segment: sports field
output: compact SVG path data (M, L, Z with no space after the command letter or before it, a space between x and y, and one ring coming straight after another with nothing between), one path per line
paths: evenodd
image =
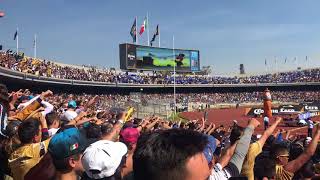
M227 109L211 109L207 110L208 112L208 123L212 122L213 123L217 126L224 125L225 127L229 127L233 124L233 120L237 120L238 124L243 127L247 126L248 119L253 118L245 115L246 111L246 108L229 108ZM292 135L297 134L303 134L301 135L307 134L307 126L301 127L288 127L283 124L282 124L276 128L278 129L293 130ZM184 112L179 115L182 117L191 120L200 119L204 116L204 112ZM263 119L261 118L257 118L261 123L261 125L256 129L255 133L258 134L262 134L264 130L263 127ZM317 117L313 117L312 120L318 122L320 121L320 117L319 116ZM275 115L274 117L270 122L271 125L274 121Z

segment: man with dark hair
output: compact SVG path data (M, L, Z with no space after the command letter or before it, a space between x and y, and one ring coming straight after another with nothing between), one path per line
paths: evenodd
M60 129L57 134L53 136L49 144L49 152L52 157L54 166L55 166L57 174L56 175L56 179L67 180L76 180L84 171L81 162L82 153L86 147L86 141L78 129L74 127L65 127L64 129Z
M254 166L254 179L257 180L263 180L274 179L276 173L275 168L276 165L274 161L268 158L259 158L261 159L257 159Z
M47 133L47 126L46 122L44 118L40 118L40 120L31 118L31 119L26 120L21 123L18 129L18 137L21 142L21 146L12 153L9 158L9 165L11 169L12 173L14 179L24 179L24 175L34 166L40 161L43 156L47 151L49 142L49 139L41 142L42 133Z
M56 134L57 130L58 131L60 127L60 119L57 113L56 112L52 112L47 114L46 114L45 118L47 122L49 135L50 137Z
M320 126L318 126L315 134L311 142L305 151L295 159L291 161L289 161L289 157L290 157L288 148L285 146L280 144L273 147L271 153L271 154L276 162L276 179L281 179L279 180L286 179L292 179L293 175L297 171L312 157L316 150L318 141L319 141L320 137Z
M133 161L134 179L139 180L185 180L192 179L203 180L208 178L210 174L208 163L203 152L208 142L207 137L200 133L193 131L181 129L171 129L169 130L159 131L149 134L142 135L139 139L133 157Z

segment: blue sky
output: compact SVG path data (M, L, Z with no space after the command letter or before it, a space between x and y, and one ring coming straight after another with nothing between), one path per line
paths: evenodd
M316 0L266 0L262 1L254 0L243 0L239 1L225 0L201 0L197 1L181 0L137 0L133 1L127 0L0 0L0 10L5 11L6 17L0 19L0 43L6 48L14 48L13 34L18 25L20 32L20 46L27 55L33 56L32 43L34 34L38 34L38 57L55 60L61 62L75 64L88 64L111 67L119 67L119 56L118 47L119 43L132 42L129 32L135 16L139 18L138 25L140 26L145 15L148 11L150 15L150 37L156 25L160 23L161 35L161 44L165 47L172 47L172 36L175 35L175 48L200 49L201 65L212 65L216 74L225 74L237 72L240 63L244 64L247 72L265 72L265 59L267 59L267 71L284 70L294 69L298 65L304 68L320 66L320 15L319 10L320 2ZM146 45L146 36L138 40ZM294 56L299 60L293 63ZM287 65L283 62L287 56ZM308 55L308 62L304 59ZM278 62L276 66L274 58Z

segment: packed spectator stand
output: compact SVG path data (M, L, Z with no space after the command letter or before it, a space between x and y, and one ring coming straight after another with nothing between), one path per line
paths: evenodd
M69 65L62 66L50 61L35 59L27 57L21 58L17 58L13 53L5 52L0 53L0 66L13 70L21 72L33 74L39 76L56 78L61 79L66 79L115 83L148 84L173 84L173 76L169 75L164 75L159 73L147 74L141 73L135 74L131 74L124 72L117 72L114 70L99 69L94 67L85 67L81 68ZM286 83L309 82L320 82L320 71L319 67L314 69L286 72L272 74L243 77L224 77L216 76L194 75L176 75L176 84L245 84L268 83Z

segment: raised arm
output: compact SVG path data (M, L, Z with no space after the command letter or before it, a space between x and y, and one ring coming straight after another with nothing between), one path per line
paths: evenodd
M261 137L258 141L262 148L262 145L263 147L265 143L269 136L272 135L272 134L277 126L281 123L282 119L281 117L277 117L275 123L264 131L263 135Z
M230 161L230 163L234 164L237 168L239 173L240 172L241 172L243 162L245 158L248 151L252 135L254 131L254 129L260 125L260 123L259 121L255 119L251 119L247 127L244 131L244 133L238 142L234 153Z
M234 143L233 145L228 148L218 161L218 162L222 167L223 169L226 165L227 167L227 165L231 159L235 151L237 144L238 143Z
M316 150L317 146L320 136L320 127L318 124L316 132L311 142L308 147L299 157L294 160L289 162L285 167L284 165L285 170L289 171L290 172L294 173L298 170L312 157Z

